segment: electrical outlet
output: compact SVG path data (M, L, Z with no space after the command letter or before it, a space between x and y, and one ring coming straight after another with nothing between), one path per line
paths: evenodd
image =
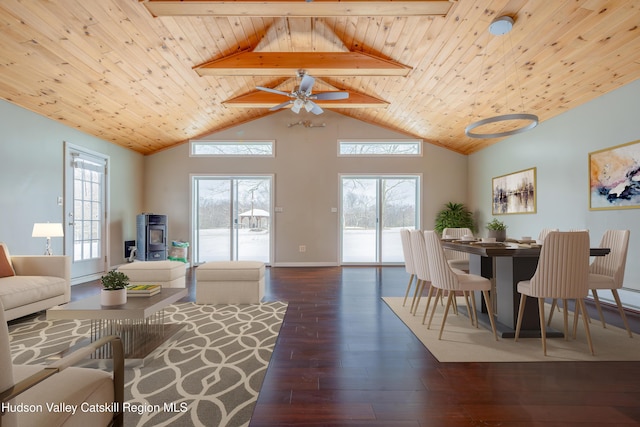
M306 252L306 245L299 245L299 252Z

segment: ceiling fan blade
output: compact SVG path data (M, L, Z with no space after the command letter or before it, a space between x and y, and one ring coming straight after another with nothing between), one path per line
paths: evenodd
M321 93L314 94L311 99L324 100L334 100L345 99L349 98L349 93L347 92L319 92Z
M311 76L305 74L302 78L299 88L300 92L302 92L308 95L310 94L313 86L315 82L315 79Z
M290 101L287 101L277 105L270 108L268 109L271 111L275 111L285 107L292 103L294 101L288 100Z
M265 87L257 86L256 85L256 89L263 91L264 91L281 95L287 96L291 96L291 94L289 93L278 90Z

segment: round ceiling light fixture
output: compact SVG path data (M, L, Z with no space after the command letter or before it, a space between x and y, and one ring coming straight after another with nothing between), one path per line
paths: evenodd
M480 139L500 138L524 132L528 130L532 129L538 125L539 119L537 115L525 113L516 113L500 115L483 119L472 123L465 128L465 133L468 137ZM513 129L501 132L487 133L479 133L471 132L475 129L482 126L495 123L505 123L513 121L523 121L528 122L523 126ZM500 36L509 33L513 27L514 19L508 16L502 16L495 19L489 26L489 31L491 35ZM517 78L517 68L514 60L514 67L516 71L516 80ZM505 89L505 94L508 92Z

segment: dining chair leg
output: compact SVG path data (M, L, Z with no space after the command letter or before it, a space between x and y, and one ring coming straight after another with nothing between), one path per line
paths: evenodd
M411 274L409 280L405 295L404 299L403 304L402 306L404 307L406 303L411 287L413 280L415 276L414 274Z
M630 338L632 338L633 337L622 305L621 302L617 289L611 289L612 293L618 307L619 312L627 331Z
M463 296L465 303L466 308L470 318L471 326L474 326L474 322L473 313L471 310L471 306L470 308L468 297L469 297L469 292L467 291L463 291ZM454 297L455 299L455 295L454 293Z
M421 281L420 286L415 303L415 305L413 308L413 315L415 316L417 312L418 308L422 295L426 281L422 280Z
M447 291L447 295L450 295L448 294L453 293L452 306L454 314L458 315L458 311L457 302L456 293L457 292L449 290L451 291Z
M573 330L573 339L576 339L577 335L577 329L578 321L581 311L581 307L576 298L575 305L574 315ZM582 314L586 316L586 312Z
M427 298L427 302L422 321L423 326L425 323L426 318L428 311L433 295L434 286L430 286L428 292ZM437 301L434 301L434 306L435 306Z
M546 339L546 327L545 323L544 304L544 298L538 298L538 303L540 322L541 335L543 351L544 356L548 355L547 354ZM565 310L566 312L566 305Z
M414 293L413 300L412 298L412 303L410 307L410 312L411 314L414 310L414 307L420 291L422 280L418 279L417 279L416 283L416 287Z
M568 310L564 309L566 310L563 310L563 326L564 338L566 342L568 339ZM568 306L567 301L566 299L563 299L563 307L567 307Z
M590 334L589 323L587 320L587 313L585 304L583 298L579 298L576 302L576 305L580 305L582 313L583 313L583 321L587 338L588 343L591 354L594 355L594 349L591 336Z
M526 300L526 295L521 293L521 297L519 307L517 320L516 325L516 329L514 338L514 342L518 340L521 327L522 319L524 311Z
M455 293L453 292L449 292L446 305L440 330L438 339L441 340L441 339L446 321L449 309L452 305L455 297Z
M476 308L475 296L474 291L471 291L470 294L472 306L472 311L473 315L475 318L475 324L476 328L479 328L478 315Z
M428 324L427 325L427 329L431 329L430 328L434 315L437 305L435 302L434 303L429 320ZM439 297L442 298L443 293L442 290L443 289L438 288L435 297L437 301L438 296Z
M603 328L606 328L606 325L603 313L601 307L599 298L596 289L591 289L591 292L601 321Z
M559 304L558 306L558 300L554 297L552 300L550 312L547 324L549 326L551 325L552 319L555 311L563 312L562 311ZM563 306L563 310L565 308L564 304Z
M487 308L487 310L494 337L496 341L498 340L493 312L493 308L491 299L488 291L481 291L484 296ZM478 322L477 317L477 311L476 314L476 326Z

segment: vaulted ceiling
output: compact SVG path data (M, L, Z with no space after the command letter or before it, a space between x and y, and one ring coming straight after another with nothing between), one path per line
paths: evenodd
M318 79L313 91L350 91L352 104L339 104L326 107L348 116L380 125L468 155L499 141L495 139L471 139L463 132L469 123L499 114L525 112L539 115L541 122L640 78L640 3L636 0L500 0L333 2L327 0L266 2L151 1L119 0L1 0L0 5L0 98L92 135L147 155L194 138L272 114L268 108L273 99L256 99L256 85L290 92L299 81L293 70L303 69ZM492 36L488 31L489 23L502 14L515 19L514 29L505 36ZM390 64L403 72L381 71L382 66L369 73L366 57ZM243 66L251 55L258 57L258 64ZM271 55L277 57L272 68L264 60ZM345 72L339 70L342 55L346 58ZM358 6L378 8L358 13Z

